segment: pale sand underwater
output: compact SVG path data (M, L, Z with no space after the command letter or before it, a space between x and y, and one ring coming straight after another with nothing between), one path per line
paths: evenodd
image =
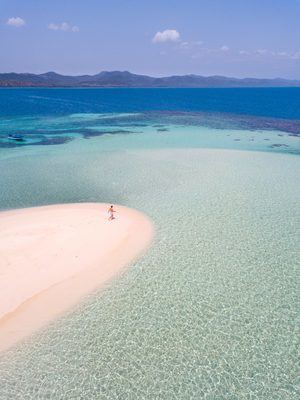
M25 207L53 203L88 201L113 202L140 210L150 217L155 226L155 240L146 255L130 265L124 273L104 288L88 296L70 313L58 319L23 342L1 355L0 364L1 377L0 398L24 399L28 398L49 399L191 399L286 400L297 399L297 320L299 313L299 266L300 188L299 179L300 157L291 155L208 149L124 149L126 143L135 141L134 135L110 137L74 141L65 146L19 149L0 161L0 183L7 189L0 193L1 207Z
M64 204L0 212L0 322L0 351L9 347L30 334L75 304L82 297L95 289L118 273L120 269L126 265L140 254L150 242L153 234L152 224L143 214L125 207L117 206L114 220L108 220L108 205L92 203Z

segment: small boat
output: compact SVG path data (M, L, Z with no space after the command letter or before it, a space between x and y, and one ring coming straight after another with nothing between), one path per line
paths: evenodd
M8 137L8 139L16 141L24 141L24 136L20 134L9 134Z

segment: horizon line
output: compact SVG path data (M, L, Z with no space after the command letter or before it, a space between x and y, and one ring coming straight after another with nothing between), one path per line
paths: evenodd
M196 73L191 73L175 74L177 73L166 75L161 75L157 76L150 74L146 73L142 73L132 72L128 70L123 70L113 69L111 70L101 70L95 73L83 73L71 74L61 73L54 70L50 70L43 72L38 73L36 72L17 72L13 71L5 72L0 72L0 74L7 74L30 75L43 75L53 73L62 76L76 77L85 76L94 76L100 74L104 72L111 73L115 72L124 73L129 73L135 75L142 76L146 76L152 78L157 78L157 79L170 77L177 76L175 77L194 76L206 78L217 77L235 79L241 80L246 79L271 80L279 80L296 81L300 82L300 78L287 78L279 76L271 77L260 77L248 76L248 75L241 77L226 75L215 74L211 75L203 75Z

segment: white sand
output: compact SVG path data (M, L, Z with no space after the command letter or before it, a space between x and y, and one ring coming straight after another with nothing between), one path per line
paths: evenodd
M0 350L4 350L42 326L75 304L83 296L92 291L111 278L123 267L140 254L149 244L153 235L152 223L142 213L116 205L116 220L108 221L107 204L84 203L40 207L0 212Z

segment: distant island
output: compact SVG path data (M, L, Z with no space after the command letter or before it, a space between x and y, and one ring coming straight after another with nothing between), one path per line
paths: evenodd
M53 72L49 72L41 74L21 73L0 73L0 87L117 87L150 88L223 88L246 87L300 87L300 80L291 80L279 78L273 79L243 78L242 79L222 76L203 76L191 74L187 75L178 75L163 77L153 77L145 75L134 74L127 71L104 71L94 75L87 75L73 76L63 75Z

